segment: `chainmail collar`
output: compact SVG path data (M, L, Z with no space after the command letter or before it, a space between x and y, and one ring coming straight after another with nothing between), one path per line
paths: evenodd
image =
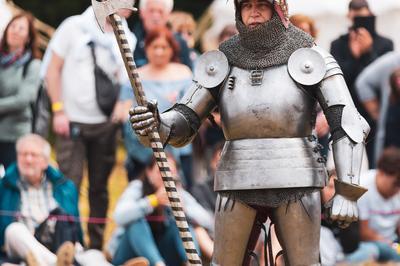
M290 24L286 30L278 15L274 13L273 17L267 22L253 29L246 27L240 19L236 19L236 24L239 34L234 36L221 44L219 48L227 57L230 64L243 69L259 69L286 64L291 54L299 48L312 47L314 42L311 36Z

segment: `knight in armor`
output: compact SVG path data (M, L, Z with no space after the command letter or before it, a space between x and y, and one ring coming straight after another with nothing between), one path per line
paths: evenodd
M358 185L365 140L369 132L369 126L356 110L343 77L343 73L334 58L328 53L314 44L312 37L290 24L288 17L288 8L285 0L235 0L236 23L239 34L221 44L218 51L208 52L201 56L194 72L193 84L186 95L168 111L159 115L155 104L151 103L146 107L136 106L130 112L132 126L144 144L149 144L147 135L153 127L158 127L163 142L179 147L191 142L203 122L217 106L221 114L222 127L226 141L215 177L215 189L218 193L216 205L215 244L212 265L230 266L249 265L251 255L264 222L269 217L275 225L277 236L282 247L286 265L319 265L319 240L321 207L319 190L327 184L327 178L324 161L319 152L320 148L312 132L315 124L316 104L320 104L328 120L331 130L334 159L338 178L335 182L336 194L329 203L329 217L343 228L358 219L356 200L367 190Z

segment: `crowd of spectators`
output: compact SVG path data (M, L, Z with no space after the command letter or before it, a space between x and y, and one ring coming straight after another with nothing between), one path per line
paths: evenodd
M9 22L0 41L0 165L4 169L0 183L0 265L14 265L24 261L29 265L137 265L185 265L187 259L175 224L161 177L152 155L152 150L143 146L132 130L128 118L128 111L136 102L110 25L106 24L106 33L102 33L98 27L92 8L90 6L84 13L68 18L58 27L41 62L32 15L25 13L17 15ZM321 241L321 253L322 265L371 261L400 261L398 237L400 216L400 53L394 51L392 40L379 35L374 26L375 17L366 0L352 0L349 5L348 17L352 24L348 32L331 43L331 53L338 61L356 107L373 128L368 141L366 154L369 164L361 177L361 184L370 189L358 202L360 221L347 229L342 229L322 218ZM196 23L191 14L173 11L173 0L140 0L139 19L133 23L122 20L129 42L134 51L134 57L146 96L161 113L171 108L190 87L196 62L200 54L195 48ZM213 222L216 194L213 190L213 178L224 142L218 109L207 122L203 124L192 145L177 149L167 147L172 174L176 179L196 245L205 260L211 260L213 248ZM128 185L119 199L112 216L117 226L107 244L104 239L105 222L88 222L88 240L85 244L78 208L79 193L85 168L88 170L90 219L106 219L109 202L108 181L114 165L120 135L126 153L125 166ZM47 122L52 138L46 140L48 134L36 135L33 119L38 116L35 106L41 82L45 88L44 96L49 97L52 119ZM111 113L100 107L97 88L99 76L99 68L108 81L118 87L119 91ZM315 132L324 148L321 153L329 157L329 124L318 106ZM316 22L307 16L299 14L291 17L291 22L312 36L318 44L318 28ZM322 200L325 204L334 194L335 169L330 169L331 177L329 184L322 192ZM224 41L237 33L235 25L227 25L220 34L219 42ZM50 164L51 151L50 140L54 145L57 166ZM119 15L127 19L132 13L123 9ZM258 252L264 257L261 237Z

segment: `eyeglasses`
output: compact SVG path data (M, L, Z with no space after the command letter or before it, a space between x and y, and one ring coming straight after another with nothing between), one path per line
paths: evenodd
M25 151L19 151L18 150L17 155L22 157L26 157L30 156L34 158L42 157L44 155L42 154L37 152Z

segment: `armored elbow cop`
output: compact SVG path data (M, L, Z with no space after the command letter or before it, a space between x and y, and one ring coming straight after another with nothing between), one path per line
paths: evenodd
M165 137L165 141L176 147L180 147L190 143L196 134L201 124L209 115L216 106L216 100L218 92L218 86L222 84L228 75L229 69L229 65L227 59L223 53L219 51L213 51L203 54L198 60L194 74L194 81L182 99L169 110L161 115L161 123L160 130Z

